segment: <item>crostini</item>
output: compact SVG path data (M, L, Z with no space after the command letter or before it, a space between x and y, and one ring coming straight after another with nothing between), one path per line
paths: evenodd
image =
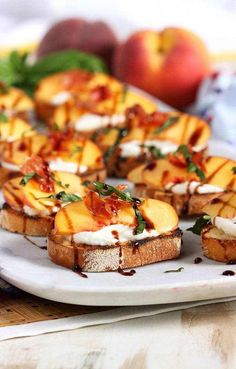
M126 111L126 124L125 128L112 128L104 130L100 130L95 136L95 140L100 146L104 153L104 157L108 165L108 175L122 178L127 176L128 172L139 165L154 159L160 158L169 153L177 150L178 146L183 144L191 146L193 150L198 152L202 151L206 152L208 142L210 135L210 129L207 123L200 119L189 115L173 112L167 113L156 111L148 115L141 106L136 105Z
M52 173L49 169L48 163L38 156L32 156L23 166L21 169L23 176L12 179L6 182L3 187L3 194L5 201L0 214L0 224L2 228L12 232L20 233L25 235L38 236L46 236L53 227L55 213L64 205L72 201L79 201L85 194L86 189L82 184L82 180L74 174L56 171Z
M41 80L38 86L34 98L37 115L51 126L56 122L60 129L64 129L68 125L73 127L82 134L90 134L98 129L108 126L119 126L125 124L125 117L124 113L126 108L138 103L142 104L146 110L150 112L155 110L157 106L153 101L148 99L142 95L134 92L113 77L100 73L91 73L80 70L73 70L52 75Z
M79 273L89 272L117 271L123 274L131 275L134 271L124 272L123 269L136 267L165 260L177 258L180 254L181 244L181 232L178 227L178 217L173 207L166 203L157 200L133 198L126 190L126 186L120 185L115 187L99 182L94 182L94 190L90 190L82 201L72 203L64 207L56 215L54 228L48 237L48 253L53 262L71 269Z
M194 153L189 146L181 145L175 153L171 154L164 158L140 166L136 168L129 173L128 178L134 185L134 192L135 196L156 198L167 202L173 205L179 215L195 215L202 214L202 208L205 203L210 200L218 197L224 192L228 192L232 193L236 191L236 177L233 170L236 164L235 161L222 157L204 157L202 153Z
M189 229L196 234L201 235L203 254L207 257L214 260L225 263L236 262L236 193L226 193L212 200L204 206L202 210L205 214L197 220L194 226Z

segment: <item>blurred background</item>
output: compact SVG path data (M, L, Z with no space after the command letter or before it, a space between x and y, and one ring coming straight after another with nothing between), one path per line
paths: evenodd
M115 64L109 60L111 73L126 82L134 84L150 93L175 108L190 111L203 117L211 123L214 136L236 145L236 79L235 75L236 57L236 0L146 0L142 2L118 0L42 0L38 1L28 0L0 0L0 55L4 56L11 49L19 48L25 50L36 51L40 41L51 26L62 19L78 17L83 20L92 21L103 21L110 29L116 39L116 45L114 45L114 53L119 54L116 58ZM152 89L143 80L139 83L134 68L132 73L128 71L127 62L123 54L127 53L127 49L116 51L120 44L127 42L130 36L143 29L158 32L168 27L175 27L182 28L192 31L201 41L206 46L207 56L205 50L203 58L202 45L197 46L198 40L192 40L190 48L200 55L199 60L192 66L196 60L194 56L186 52L188 41L182 41L183 37L174 32L174 36L169 37L170 41L165 42L165 51L161 50L162 55L160 59L160 45L156 45L159 55L158 61L150 57L142 71L140 64L145 64L142 58L145 53L145 47L137 46L129 45L130 51L132 48L132 63L136 66L133 61L138 59L136 73L144 75L154 68L154 64L160 64L167 49L171 49L170 43L181 45L176 48L182 49L182 57L178 58L173 51L172 58L178 59L178 64L182 66L182 70L172 67L168 61L168 73L171 79L182 80L185 85L192 79L194 84L194 91L183 88L177 81L175 94L182 95L181 102L174 99L168 91L168 88L173 90L173 82L170 87L169 79L157 77L156 83L163 91ZM69 27L57 33L54 44L58 44L58 39L63 39L66 34L73 39L73 29ZM103 37L104 31L96 28L90 31L96 38ZM44 44L42 49L41 56L54 50ZM145 36L142 41L147 45L151 39ZM197 82L195 69L199 71ZM152 53L155 47L152 43ZM189 61L184 63L188 57ZM188 77L183 77L183 73Z

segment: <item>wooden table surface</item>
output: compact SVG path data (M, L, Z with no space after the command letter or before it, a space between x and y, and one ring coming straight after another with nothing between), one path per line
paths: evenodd
M236 369L236 302L230 302L211 305L158 315L152 317L135 319L106 325L96 326L71 331L48 334L32 337L8 340L0 343L0 369L7 369L190 369Z

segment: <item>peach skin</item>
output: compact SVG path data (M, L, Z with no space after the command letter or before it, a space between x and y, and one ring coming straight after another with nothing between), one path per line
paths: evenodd
M196 35L189 31L179 28L167 28L159 33L151 30L141 31L135 33L125 42L117 47L114 54L113 63L113 69L115 76L124 81L134 85L150 93L170 105L178 109L182 109L193 102L195 98L197 89L202 79L209 73L210 67L210 59L206 48L203 43Z

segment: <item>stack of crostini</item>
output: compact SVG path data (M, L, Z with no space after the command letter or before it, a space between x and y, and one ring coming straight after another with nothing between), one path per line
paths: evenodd
M181 249L182 233L179 227L179 216L202 215L192 228L195 233L202 234L204 254L213 259L221 261L236 259L236 203L236 162L226 158L208 156L208 143L211 133L209 125L199 118L175 111L161 112L154 102L105 74L74 70L53 75L41 80L32 99L17 88L0 88L0 183L5 201L0 212L0 222L3 229L25 235L48 237L48 253L53 262L74 270L84 276L83 272L95 272L116 270L123 274L133 274L134 270L125 273L125 269L179 257ZM106 183L107 175L121 180L120 184L114 187ZM132 195L122 183L122 178L127 178L134 186Z

